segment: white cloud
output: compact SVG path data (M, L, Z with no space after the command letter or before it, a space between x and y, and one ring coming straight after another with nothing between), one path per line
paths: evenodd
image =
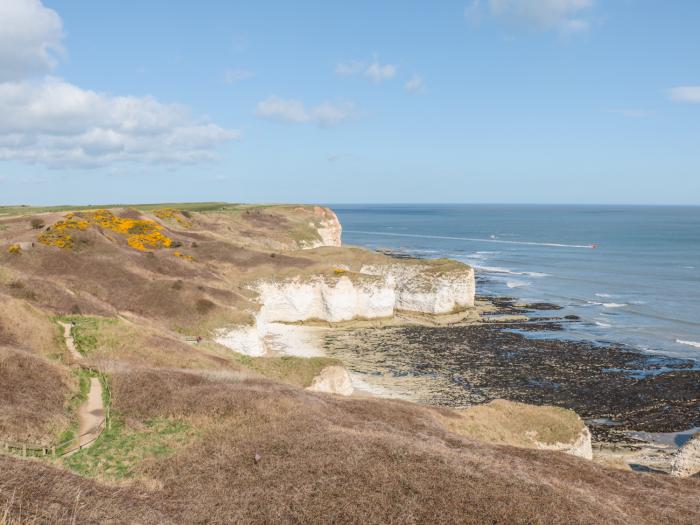
M341 104L323 103L311 109L311 118L322 127L333 127L345 121L351 116L352 110L352 105L347 103Z
M243 69L227 69L224 73L224 82L227 84L235 84L243 80L249 79L255 76L255 73L251 71Z
M311 118L304 107L304 103L296 99L283 99L276 96L271 96L257 104L256 113L259 117L285 122L302 123L310 122Z
M668 90L668 95L671 100L678 102L700 103L700 85L696 85L694 86L680 86L672 88Z
M405 90L410 93L416 93L422 91L424 87L424 83L422 78L420 75L414 74L404 85Z
M56 55L63 52L62 44L63 32L61 19L56 12L43 6L40 0L0 0L0 82L18 80L29 76L49 72L56 64Z
M369 64L363 62L354 60L337 64L335 70L336 74L343 76L348 76L363 75L378 83L390 79L394 77L398 68L395 64L380 64L376 58Z
M384 80L390 79L394 77L397 69L397 66L391 64L387 64L383 65L375 61L369 65L364 74L369 77L376 82L380 82Z
M511 24L524 26L542 30L554 30L564 33L573 33L585 31L590 27L590 22L586 15L588 10L593 6L594 0L488 0L488 9L490 14ZM484 13L484 7L479 0L473 0L465 9L465 17L471 21L479 21Z
M256 115L260 117L281 122L296 123L315 123L322 127L333 127L347 120L352 114L352 105L348 103L333 104L325 102L307 110L303 102L297 99L285 99L275 96L271 96L257 104Z
M0 0L0 141L0 160L11 160L42 164L52 167L96 167L119 162L164 163L190 163L213 159L216 146L240 136L237 131L225 129L204 119L194 118L184 106L162 103L149 96L117 96L85 89L58 78L35 75L47 72L55 66L54 52L61 50L62 24L57 14L43 6L39 0Z
M225 129L214 124L192 118L185 107L161 103L151 97L115 96L83 89L60 79L48 78L40 81L30 81L0 83L0 160L17 160L57 167L92 167L118 162L193 163L213 158L213 148L239 136L238 132Z

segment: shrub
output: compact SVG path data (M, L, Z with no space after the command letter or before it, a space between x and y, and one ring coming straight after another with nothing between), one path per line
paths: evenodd
M207 299L199 299L196 304L196 308L197 312L201 314L205 314L212 310L216 306L213 302Z
M13 244L9 246L8 251L11 254L18 255L22 252L21 248L19 244Z
M171 248L177 248L182 247L182 242L175 240L173 240L170 245Z
M41 219L35 218L30 221L30 223L32 228L35 229L42 229L45 225L44 221Z
M175 290L180 290L182 289L184 284L182 280L177 280L173 283L172 288Z

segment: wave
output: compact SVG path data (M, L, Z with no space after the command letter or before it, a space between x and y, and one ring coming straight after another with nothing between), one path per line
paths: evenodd
M608 298L612 297L612 295L607 293L595 293L595 296L603 298Z
M618 308L623 307L628 305L625 303L603 303L602 306L606 308Z
M347 233L357 233L369 235L407 237L433 239L458 240L476 242L486 242L506 244L565 248L588 249L592 249L596 248L596 244L590 244L584 245L546 242L522 241L505 240L492 238L473 238L450 236L424 235L422 234L408 234L389 232L378 232L355 230L346 230Z
M695 347L698 348L700 348L700 342L685 340L676 339L676 341L677 343Z
M501 273L511 275L520 275L520 273L506 268L500 267L496 267L486 266L475 264L474 266L476 269L492 273Z
M550 274L539 272L517 271L511 270L507 268L499 267L486 266L473 263L472 265L477 269L483 271L493 273L500 273L510 275L517 275L533 277L545 277L550 275Z
M610 328L612 325L610 324L598 321L594 321L595 324L600 327L606 328Z
M515 281L508 281L505 285L509 288L517 288L529 286L531 283L527 282Z

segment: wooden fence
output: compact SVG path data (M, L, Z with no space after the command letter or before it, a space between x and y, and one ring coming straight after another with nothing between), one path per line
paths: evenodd
M110 425L110 418L111 392L106 377L97 369L83 364L79 364L80 368L88 371L100 378L107 400L105 404L105 415L101 422L95 427L82 434L62 443L48 446L25 443L0 442L0 449L5 450L6 452L19 454L25 457L29 456L40 457L49 456L58 457L68 455L78 451L90 445L100 437L105 429L109 429ZM81 443L81 439L87 436L92 436L89 440Z

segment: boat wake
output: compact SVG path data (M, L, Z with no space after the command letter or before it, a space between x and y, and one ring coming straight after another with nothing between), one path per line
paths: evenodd
M505 244L566 248L587 249L594 249L598 246L594 244L581 245L577 244L552 243L544 242L522 241L506 240L494 238L474 238L447 236L443 236L416 234L408 234L389 232L376 232L356 230L345 230L349 233L356 233L370 235L403 237L450 240L458 240L476 242L485 242Z

